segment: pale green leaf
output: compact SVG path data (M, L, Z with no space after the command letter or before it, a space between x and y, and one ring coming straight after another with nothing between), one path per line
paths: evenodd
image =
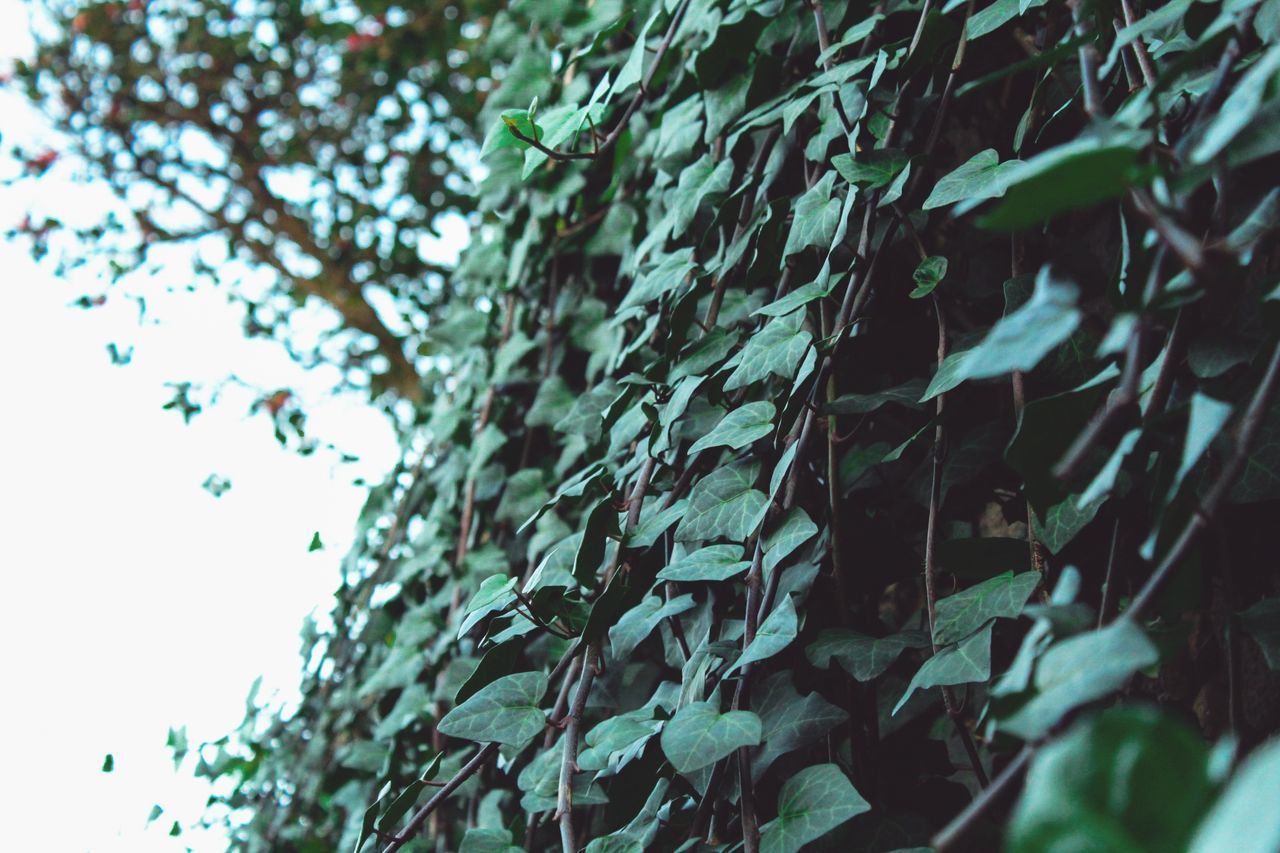
M840 768L834 764L821 764L804 769L789 778L784 784L779 795L777 817L761 827L760 853L794 853L807 844L820 838L847 820L870 810L870 806L856 790Z
M664 728L660 740L664 754L679 773L686 774L710 765L741 747L759 745L762 737L761 719L752 712L740 710L721 713L717 705L709 701L692 702L680 708Z
M547 687L547 676L541 671L517 673L500 678L482 688L460 705L454 708L439 721L438 729L443 735L481 742L495 742L521 748L545 727L545 713L539 705Z

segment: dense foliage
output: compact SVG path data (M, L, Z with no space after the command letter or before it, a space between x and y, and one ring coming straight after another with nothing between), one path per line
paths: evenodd
M253 708L238 734L202 750L202 773L232 788L223 801L237 845L256 850L848 850L957 849L1270 852L1280 847L1280 743L1280 579L1270 527L1280 506L1279 291L1280 1L1261 2L860 2L856 0L524 0L481 16L433 46L416 30L368 80L392 92L424 53L459 50L500 84L479 103L452 95L444 115L483 130L483 171L473 200L471 247L420 309L432 366L399 472L370 496L330 624L307 627L301 705L287 713ZM373 279L407 294L431 279L390 244L369 244ZM280 149L302 164L363 123L343 121L313 143L304 131ZM409 232L430 222L389 203L366 214ZM363 159L375 139L357 134L345 155ZM86 65L70 39L75 74L104 73ZM297 11L299 38L322 40ZM214 14L180 3L190 21Z

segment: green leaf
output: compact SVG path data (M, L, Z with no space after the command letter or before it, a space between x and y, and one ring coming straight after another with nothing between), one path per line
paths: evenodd
M735 450L745 447L769 434L773 428L773 420L776 414L775 406L767 401L757 401L739 407L730 412L707 434L693 444L688 452L691 456L709 448L726 447Z
M766 577L778 565L804 543L819 532L816 525L800 507L792 507L778 526L765 537L762 567Z
M804 319L804 310L797 310L791 314L775 318L768 323L761 332L749 338L741 354L741 361L725 383L724 391L729 392L766 378L771 374L787 379L791 379L811 341L811 336L800 328Z
M685 612L694 606L693 596L683 593L667 602L655 595L646 597L640 604L628 611L608 631L612 655L617 661L625 661L631 653L657 626L664 619Z
M684 542L723 538L739 541L744 540L753 533L753 521L766 505L767 496L752 487L760 472L760 462L738 462L715 470L696 483L691 491L688 511L675 532L676 541Z
M1079 138L1043 152L1002 174L1005 190L1002 201L977 223L984 228L1009 231L1031 226L1065 212L1085 208L1116 197L1140 180L1142 174L1137 161L1141 143L1130 139L1114 142L1090 138Z
M495 519L508 522L518 526L535 513L550 497L544 485L544 473L542 469L530 468L515 472L508 478L500 501L494 515Z
M916 286L909 294L910 298L917 299L929 296L946 275L948 265L946 257L936 256L931 256L921 261L912 275Z
M1280 739L1274 738L1258 748L1245 760L1196 832L1187 853L1217 853L1224 850L1233 853L1270 853L1280 848L1280 809L1275 808L1275 792L1280 790Z
M459 638L465 635L486 616L506 609L516 598L513 591L519 579L513 576L501 575L493 575L482 580L480 587L464 609L464 618L457 632Z
M743 547L737 544L722 544L704 547L675 560L658 572L657 579L678 582L701 581L723 581L746 572L751 563L743 559Z
M821 764L801 770L786 781L779 794L778 817L761 827L760 853L794 853L807 844L820 838L847 820L870 810L870 806L856 790L836 764Z
M610 98L622 92L641 81L644 73L646 53L646 40L648 33L662 10L661 5L655 4L654 10L639 32L627 60L619 71L610 94Z
M881 638L869 637L844 628L829 628L823 630L815 641L806 650L806 655L815 666L828 670L833 660L856 680L862 682L869 681L884 673L900 656L904 650L930 647L930 641L927 633L919 631L904 631Z
M445 735L478 742L494 742L521 748L544 729L546 719L540 703L548 685L546 675L541 671L518 673L501 678L484 687L443 717L438 724L438 730Z
M1040 581L1038 572L1026 572L1015 575L1010 571L936 602L933 640L940 646L958 642L992 619L1017 617Z
M1231 490L1230 499L1232 503L1252 503L1280 498L1280 403L1274 403L1265 415L1243 471Z
M923 379L912 379L900 385L877 392L842 395L825 406L827 411L834 414L865 414L877 410L887 404L896 404L912 409L922 409L920 398L929 384Z
M1257 602L1236 617L1241 627L1259 646L1269 668L1274 671L1280 671L1280 598L1269 598Z
M318 532L314 532L308 548L308 552L314 552L325 548Z
M708 154L684 169L681 173L676 186L668 195L670 226L673 233L682 233L689 227L701 205L716 203L729 188L733 173L733 163L731 159L723 159L717 162Z
M954 353L945 360L921 399L926 401L955 387L966 380L996 377L1016 370L1030 371L1053 349L1067 339L1076 329L1082 320L1082 312L1077 308L1078 288L1072 283L1058 279L1046 265L1038 274L1031 298L1022 306L998 321L979 344L971 349Z
M503 828L493 828L476 827L467 830L463 837L458 853L520 853L524 849L513 844L513 836L510 830Z
M647 513L643 513L636 528L626 536L626 543L629 548L647 548L653 545L661 535L680 519L684 517L688 507L688 498L677 501L665 509L660 509L660 501L650 501L653 509Z
M783 253L785 257L815 245L824 249L829 247L839 224L843 200L832 195L836 174L829 172L795 202L792 225Z
M831 163L840 176L851 183L867 189L874 189L886 186L901 172L908 162L905 152L894 149L879 149L867 152L859 152L856 158L850 154L840 154L832 158Z
M1043 521L1037 512L1032 515L1032 526L1039 541L1053 554L1059 553L1093 520L1098 510L1107 499L1106 493L1093 497L1095 498L1082 506L1076 496L1071 496L1050 508L1044 515Z
M572 572L578 583L585 587L591 586L604 558L608 539L619 535L618 514L613 506L611 498L606 497L598 502L587 515L582 539L575 556Z
M1275 79L1280 72L1280 45L1273 45L1245 71L1226 99L1214 113L1212 119L1191 154L1191 161L1195 163L1208 163L1216 157L1255 119L1269 88L1273 89Z
M1212 801L1216 789L1209 777L1209 751L1197 734L1153 707L1114 708L1077 724L1061 737L1040 749L1027 775L1024 791L1010 821L1007 849L1011 853L1030 853L1049 850L1093 850L1126 853L1184 850L1197 823ZM1212 849L1233 851L1241 848L1229 844Z
M992 624L988 624L986 628L974 634L962 643L941 650L928 659L919 669L890 714L896 714L906 703L915 690L925 690L934 687L985 681L990 677L990 652L992 632Z
M104 758L101 768L101 772L106 773L113 773L115 763L113 754L107 753Z
M679 773L687 774L710 765L741 747L758 745L761 741L762 731L760 718L752 712L740 710L721 713L715 703L709 701L693 702L680 708L664 728L660 740L663 752Z
M802 696L793 688L791 672L784 670L773 674L761 684L752 688L752 706L761 719L764 743L752 761L753 778L759 779L777 758L807 746L824 736L848 717L845 711L829 702L816 691Z
M1019 159L1000 163L998 153L993 149L987 149L975 155L955 170L940 178L932 191L922 206L925 211L967 200L980 200L998 197L1004 194L1009 174L1016 171L1023 163Z
M1155 664L1159 658L1157 650L1142 630L1127 619L1121 619L1104 628L1061 640L1049 648L1038 661L1033 681L1035 695L1008 718L999 723L1000 729L1028 740L1040 737L1074 708L1104 697L1121 688L1135 672Z
M783 650L796 638L798 631L798 619L791 596L783 594L778 604L759 627L755 636L736 662L726 671L726 675L755 662L769 658Z

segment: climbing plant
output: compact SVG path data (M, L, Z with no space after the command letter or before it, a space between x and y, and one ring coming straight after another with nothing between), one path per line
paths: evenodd
M1277 206L1280 202L1280 3L831 0L524 0L474 20L493 89L474 116L481 177L470 201L471 243L431 308L425 336L433 361L399 470L370 496L330 620L306 627L301 701L287 711L254 705L239 732L201 750L200 772L223 786L213 813L250 850L943 850L1274 851L1280 844L1274 793L1280 786L1280 593L1273 535L1280 490Z

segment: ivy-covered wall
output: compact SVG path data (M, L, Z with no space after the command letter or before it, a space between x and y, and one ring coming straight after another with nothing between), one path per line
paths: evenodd
M1280 760L1279 600L1274 532L1280 489L1277 210L1280 3L827 0L525 0L484 19L483 56L501 82L481 109L483 173L469 247L426 334L436 367L397 476L372 492L330 624L309 630L301 706L283 716L253 711L237 735L203 749L202 772L231 786L229 824L247 850L889 850L922 849L1275 851Z

